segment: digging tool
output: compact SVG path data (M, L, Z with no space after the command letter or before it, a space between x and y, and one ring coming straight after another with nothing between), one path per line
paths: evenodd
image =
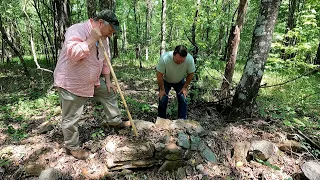
M105 59L110 69L110 71L115 82L121 98L123 102L125 108L128 115L129 120L132 126L135 136L138 136L137 130L135 125L133 121L127 105L122 92L117 79L114 71L111 64L110 60L108 56L105 48L101 39L100 37L99 39L99 43L102 48L103 48L104 52Z

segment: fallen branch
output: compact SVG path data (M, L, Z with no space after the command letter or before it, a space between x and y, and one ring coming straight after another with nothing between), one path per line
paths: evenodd
M262 88L266 88L280 86L296 80L304 76L306 76L310 74L318 72L320 68L320 66L317 67L317 68L313 70L303 74L297 77L290 80L285 81L285 82L273 85L267 86L267 84L264 84L259 87Z
M308 143L314 148L320 150L320 146L317 144L320 144L313 141L313 140L299 130L295 128L294 128L299 134L305 138L307 143Z
M25 3L23 9L25 16L26 14L27 20L29 22L27 22L29 30L30 30L30 42L33 55L33 58L35 63L37 67L37 69L41 69L40 70L49 72L53 73L54 72L48 69L42 68L41 68L37 60L36 52L35 49L33 40L32 29L30 23L31 25L30 20L30 19L26 11L26 5Z

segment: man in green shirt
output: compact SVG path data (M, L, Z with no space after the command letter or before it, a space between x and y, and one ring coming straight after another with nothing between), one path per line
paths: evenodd
M157 66L157 79L160 90L159 91L158 98L159 96L158 116L162 118L167 118L166 113L168 101L168 96L169 92L173 87L176 92L177 97L178 101L178 119L187 119L187 103L186 99L187 93L187 89L194 75L195 70L195 66L193 57L187 52L187 48L183 45L179 45L172 51L166 52L161 56ZM187 76L185 81L185 75Z

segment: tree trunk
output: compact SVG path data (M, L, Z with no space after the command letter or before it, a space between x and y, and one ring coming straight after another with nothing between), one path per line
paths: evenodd
M1 58L3 65L4 63L4 58L5 50L4 46L5 42L4 44L4 40L3 36L1 36L2 40L0 41L2 42L1 45Z
M112 10L114 13L116 9L116 0L99 0L99 7L102 9L97 9L100 11L106 9Z
M106 9L112 10L115 14L116 10L116 0L100 0L99 3L101 9L99 11ZM112 39L113 47L113 57L111 58L115 58L119 57L118 44L118 34L114 34Z
M297 8L299 4L297 6L297 0L289 0L289 7L288 18L286 30L285 29L286 34L291 30L293 30L296 26L296 22L295 13ZM286 36L285 38L284 45L286 47L290 46L294 46L296 44L295 39L296 41L296 37L290 37ZM287 54L288 53L284 50L281 58L285 60L288 59L293 58L295 55L295 53Z
M22 56L19 51L19 50L14 43L10 41L6 32L2 24L2 15L0 15L0 30L2 35L2 39L10 46L16 55L17 56L18 56L20 61L23 66L24 72L27 77L30 77L30 75L28 71L27 66Z
M126 26L124 21L123 26L122 32L123 38L121 39L123 39L122 43L122 47L123 51L127 52L125 51L127 51L128 41L127 43L126 30Z
M55 11L54 12L54 20L55 38L55 43L56 57L58 57L58 55L64 41L64 35L66 31L66 30L70 25L70 7L69 0L62 0L64 1L58 0L54 0L53 2L54 6L53 7Z
M35 9L40 21L40 23L44 30L44 32L46 35L49 45L52 55L53 59L57 59L55 57L55 52L51 38L50 34L42 18L42 16L39 9L39 3L38 5L39 1L37 4L37 0L32 1L35 3L33 4Z
M261 0L260 11L256 23L253 34L251 47L249 52L247 61L244 70L243 74L239 83L236 89L232 104L233 111L235 115L239 113L250 114L252 110L254 104L259 91L261 80L263 76L266 62L270 48L272 39L273 32L278 13L279 8L281 0Z
M91 18L95 16L97 9L97 0L87 0L87 14L89 18Z
M134 18L135 22L136 34L136 49L135 47L136 59L138 59L140 62L140 45L139 30L139 24L136 10L137 8L137 0L135 0L134 3ZM140 63L141 65L141 62Z
M162 6L161 21L161 39L160 54L161 56L166 50L166 40L165 42L166 34L166 0L162 0Z
M229 96L230 92L230 88L232 81L235 66L237 55L238 50L238 46L240 42L240 35L244 21L245 13L246 15L247 5L247 0L240 0L238 11L237 22L236 20L236 25L231 28L232 30L229 35L231 41L229 41L229 47L227 55L227 62L225 70L224 78L222 83L221 88L220 98L223 99Z
M190 41L194 47L195 48L191 51L192 57L193 55L195 66L197 63L197 58L199 49L196 40L196 28L199 12L201 0L197 0L196 5L196 9L193 22L191 29L191 41ZM192 92L195 92L199 90L199 87L195 86L191 86L190 89L191 93L190 94L191 103L192 101L193 103L195 94ZM197 81L199 80L198 69L196 69L195 76L195 80ZM189 37L188 39L190 40Z
M199 48L196 41L196 28L198 17L200 6L200 4L201 0L197 0L195 16L194 15L194 20L192 25L191 32L192 35L191 42L193 44L194 48L192 51L192 53L194 60L194 62L196 65ZM195 73L195 79L198 80L199 78L197 73Z
M320 40L319 38L319 43L316 56L314 60L314 64L316 65L320 65Z
M146 56L146 61L148 61L148 53L149 53L148 51L150 43L150 36L151 24L150 26L151 22L151 10L152 6L150 0L146 0L147 7L146 10L146 27L145 40Z

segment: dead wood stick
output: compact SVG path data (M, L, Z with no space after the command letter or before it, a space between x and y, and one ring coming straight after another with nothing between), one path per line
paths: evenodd
M305 138L308 143L309 143L315 148L319 150L320 150L320 146L316 143L310 138L304 134L299 130L295 128L294 128L299 134Z
M135 136L138 136L137 130L135 125L133 121L127 105L122 92L117 79L114 71L111 64L110 60L108 56L105 48L101 39L100 37L99 42L100 45L104 51L104 53L105 59L110 69L112 75L116 84L118 90L124 106L128 115L129 120L132 126Z

